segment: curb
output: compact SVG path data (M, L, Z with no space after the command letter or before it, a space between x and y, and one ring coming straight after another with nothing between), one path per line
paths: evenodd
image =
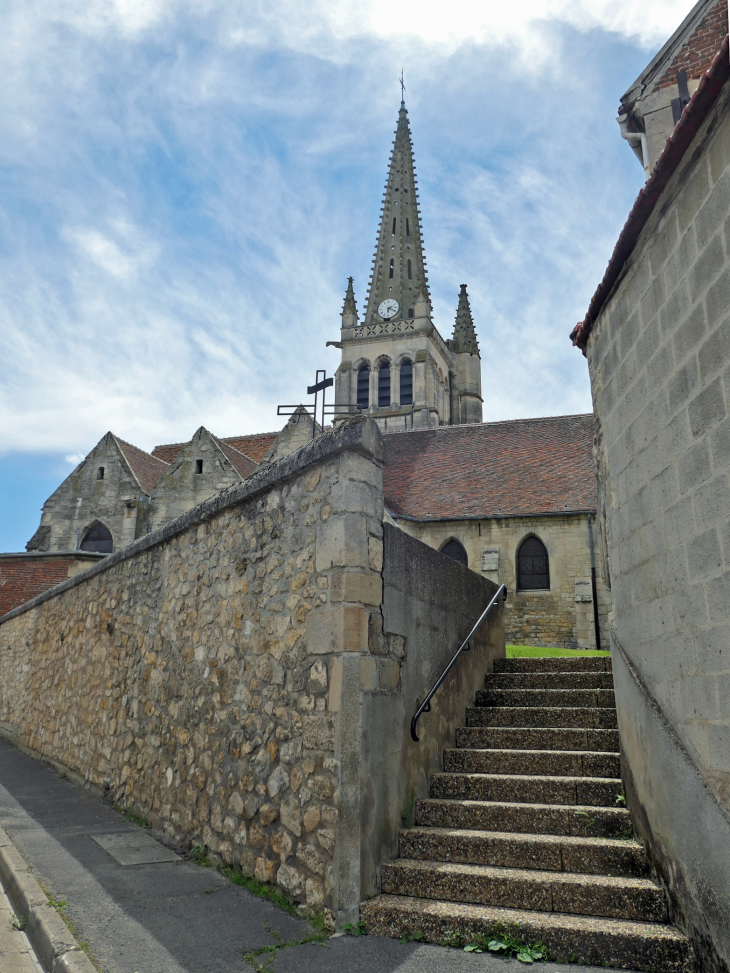
M49 973L97 973L96 969L82 950L34 877L28 865L14 846L5 830L0 827L0 881L18 917L26 919L25 932L43 969Z

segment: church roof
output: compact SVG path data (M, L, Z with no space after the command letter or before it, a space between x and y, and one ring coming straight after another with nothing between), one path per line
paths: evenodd
M131 444L126 442L115 436L117 442L132 471L137 478L145 494L150 493L169 464L169 460L148 453Z
M257 465L253 460L224 441L210 434L219 448L239 475L244 479L256 470Z
M421 283L428 297L428 284L423 249L414 158L407 111L402 101L389 166L389 171L383 199L383 206L365 312L365 321L370 322L375 316L380 303L390 297L399 302L403 317L407 316L408 308L413 308ZM409 261L411 271L408 275Z
M269 432L242 436L224 438L216 441L224 444L228 444L255 464L260 463L266 453L280 432ZM152 455L168 463L172 462L187 443L157 445L152 451Z
M549 515L595 511L597 504L597 481L593 464L593 414L584 414L446 427L392 434L385 436L387 460L384 470L385 506L394 517L403 516L422 521L448 519Z

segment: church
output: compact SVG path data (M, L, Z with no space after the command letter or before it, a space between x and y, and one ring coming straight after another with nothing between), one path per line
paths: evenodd
M606 643L605 625L610 606L610 590L601 522L596 523L597 484L593 463L593 418L591 414L483 423L480 352L465 283L454 286L455 319L450 337L444 339L433 320L419 207L414 154L407 108L402 100L390 159L370 281L362 318L358 312L353 279L347 285L338 340L329 342L342 351L335 379L334 426L354 414L368 414L384 436L387 457L383 475L387 521L493 581L507 584L510 593L505 621L509 642L590 649ZM299 448L321 430L311 410L301 406L279 432L220 438L201 426L186 443L158 445L149 454L108 432L44 504L41 523L27 546L29 562L53 552L105 555L160 527L271 462Z

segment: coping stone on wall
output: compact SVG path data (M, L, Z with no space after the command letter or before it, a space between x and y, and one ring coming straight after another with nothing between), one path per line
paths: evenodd
M348 418L334 429L328 430L294 452L257 470L239 484L235 484L152 532L140 538L85 570L64 581L0 617L0 624L20 615L83 582L144 551L152 548L213 517L223 510L236 505L284 481L309 466L332 458L345 451L359 452L381 465L385 462L386 452L382 437L375 421L368 417L359 415Z

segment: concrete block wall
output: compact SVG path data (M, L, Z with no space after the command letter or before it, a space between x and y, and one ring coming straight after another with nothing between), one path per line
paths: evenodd
M618 710L629 802L658 872L670 889L675 917L691 933L703 970L727 970L730 963L730 869L717 874L717 851L730 845L730 96L725 89L667 185L589 339L587 351L597 423L597 447L601 500L605 512L613 601ZM691 820L702 837L686 832Z

